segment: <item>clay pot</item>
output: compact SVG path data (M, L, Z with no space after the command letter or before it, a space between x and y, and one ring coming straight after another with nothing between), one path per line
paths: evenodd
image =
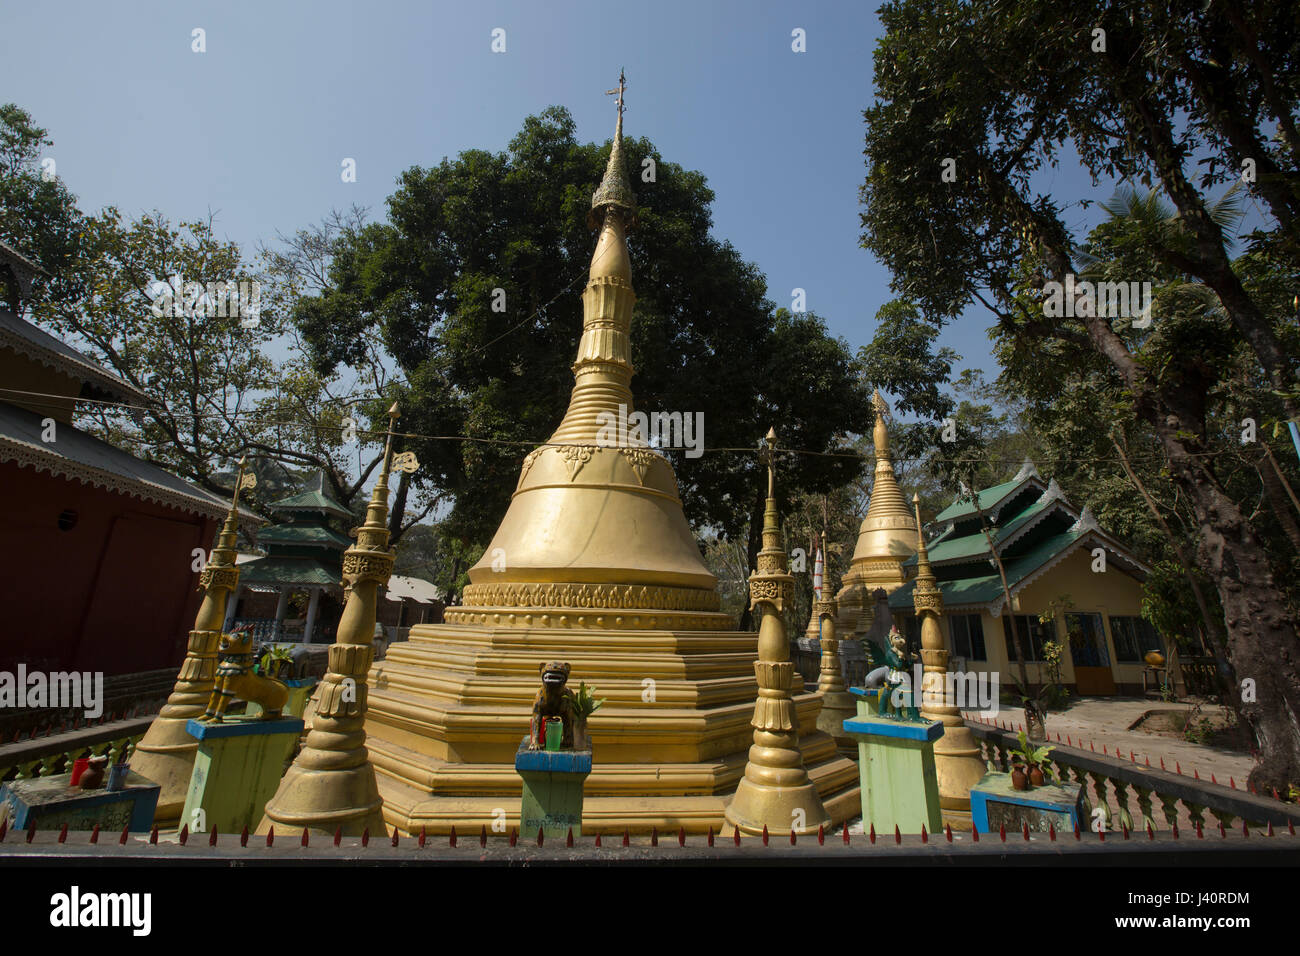
M82 790L92 790L100 788L104 784L107 766L107 756L99 756L89 758L89 766L80 778L79 785Z
M1026 774L1021 766L1017 765L1013 769L1011 776L1013 787L1016 791L1025 791L1029 789L1029 778Z
M89 764L89 759L84 757L78 758L74 761L69 784L70 787L76 787L80 786L80 780L88 768Z
M1042 787L1045 783L1045 777L1042 771L1039 767L1035 766L1029 771L1029 782L1034 787Z

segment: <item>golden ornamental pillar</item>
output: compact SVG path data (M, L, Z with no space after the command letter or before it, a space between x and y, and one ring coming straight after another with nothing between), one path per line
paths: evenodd
M257 832L265 833L272 825L298 833L304 829L323 834L361 835L367 828L373 835L386 833L374 770L369 758L364 727L368 694L367 677L374 654L373 642L379 588L387 584L394 564L394 552L388 549L388 479L392 466L411 473L419 466L410 451L394 458L391 444L398 409L395 403L389 411L390 422L383 464L368 506L365 524L355 530L356 544L344 553L343 576L347 597L334 642L328 653L328 670L320 685L311 729L301 750L268 803Z
M189 719L203 716L213 689L218 647L229 598L238 589L239 571L236 565L239 497L241 489L257 485L255 475L245 474L246 460L241 458L231 505L217 543L200 575L199 584L204 596L188 639L187 651L172 692L137 747L131 761L133 771L159 784L161 788L154 820L162 829L177 822L185 803L199 742L186 731Z
M948 678L947 667L949 656L940 626L943 609L943 598L928 560L920 518L919 496L914 494L912 499L918 528L917 575L913 593L914 610L920 619L922 660L921 715L928 720L941 720L945 733L936 741L934 751L941 810L946 821L955 827L970 825L970 790L984 777L986 766L973 735L965 723L955 702L954 685Z
M792 692L795 669L789 657L789 644L782 613L793 594L794 579L788 571L774 492L775 470L775 430L768 430L766 452L769 483L762 536L763 548L758 554L756 571L750 576L751 608L761 614L755 670L759 691L751 724L755 730L744 774L725 810L726 823L748 834L761 834L765 827L775 833L792 829L803 834L831 826L831 819L805 769L799 744L798 720Z
M818 717L817 726L832 737L842 753L856 758L858 750L856 741L844 732L843 721L855 717L857 712L856 704L845 684L836 631L838 608L828 566L821 599L814 602L813 614L819 620L821 655L818 690L823 696L823 705Z

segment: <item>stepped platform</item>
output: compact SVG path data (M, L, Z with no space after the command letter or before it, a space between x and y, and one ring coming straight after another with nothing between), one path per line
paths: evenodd
M586 784L583 833L685 829L689 833L722 832L724 805L743 775L753 732L750 722L758 690L753 668L757 653L757 634L730 631L598 630L583 628L453 625L419 625L370 669L366 744L376 771L387 824L409 833L467 832L518 825L522 784L513 767L520 734L526 733L543 661L562 660L572 664L571 688L584 680L605 703L589 722L595 764ZM857 764L839 755L830 736L815 730L821 695L807 692L795 697L805 766L836 826L859 813Z

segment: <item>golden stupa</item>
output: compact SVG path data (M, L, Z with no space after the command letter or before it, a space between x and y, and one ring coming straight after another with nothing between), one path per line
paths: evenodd
M872 594L879 587L891 593L908 579L902 564L916 553L917 528L912 511L898 485L891 456L886 418L890 411L877 389L871 400L876 413L873 433L875 464L874 479L867 513L862 522L849 569L844 575L843 586L837 596L840 612L838 621L846 636L861 634L869 623L866 619L874 605Z
M371 668L367 740L388 824L409 832L518 826L521 785L513 760L527 729L542 661L569 661L573 683L585 681L607 702L590 720L595 764L585 786L584 830L721 829L725 804L744 773L753 731L757 635L734 632L685 518L671 463L637 436L610 443L608 424L632 413L630 328L635 300L625 233L635 224L636 202L624 169L621 76L616 131L605 175L592 200L591 224L600 230L583 299L584 318L570 407L550 441L526 456L510 506L483 558L470 572L462 606L447 611L444 625L418 625ZM858 813L857 766L837 755L833 739L815 729L822 699L799 682L795 699L803 764L836 824Z

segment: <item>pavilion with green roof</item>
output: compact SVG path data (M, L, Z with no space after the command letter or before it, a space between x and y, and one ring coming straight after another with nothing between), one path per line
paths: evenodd
M263 557L253 557L240 563L240 596L246 591L278 593L274 618L254 618L236 614L239 594L231 601L228 628L238 623L252 623L262 638L272 640L298 640L311 644L318 636L319 613L322 594L341 607L342 595L342 554L352 543L350 538L331 525L332 520L356 521L354 515L324 491L324 476L318 475L315 488L273 503L268 508L283 519L259 532L258 542L268 553ZM285 625L290 595L303 592L307 593L307 605L301 636Z
M1010 481L978 491L974 501L966 494L937 515L931 527L939 530L926 546L943 597L948 641L955 669L1000 670L1005 687L1016 660L1009 619L1014 616L1026 653L1030 683L1045 681L1044 646L1049 640L1063 645L1061 680L1080 694L1113 694L1139 691L1154 674L1143 658L1151 650L1166 652L1161 638L1140 614L1143 584L1150 570L1128 547L1101 528L1088 506L1076 510L1054 480L1044 481L1031 461ZM912 595L915 577L889 595L889 606L910 631L916 627ZM1006 594L993 555L995 550L1003 565L1012 604L1008 615ZM904 564L914 575L916 558L912 557Z

